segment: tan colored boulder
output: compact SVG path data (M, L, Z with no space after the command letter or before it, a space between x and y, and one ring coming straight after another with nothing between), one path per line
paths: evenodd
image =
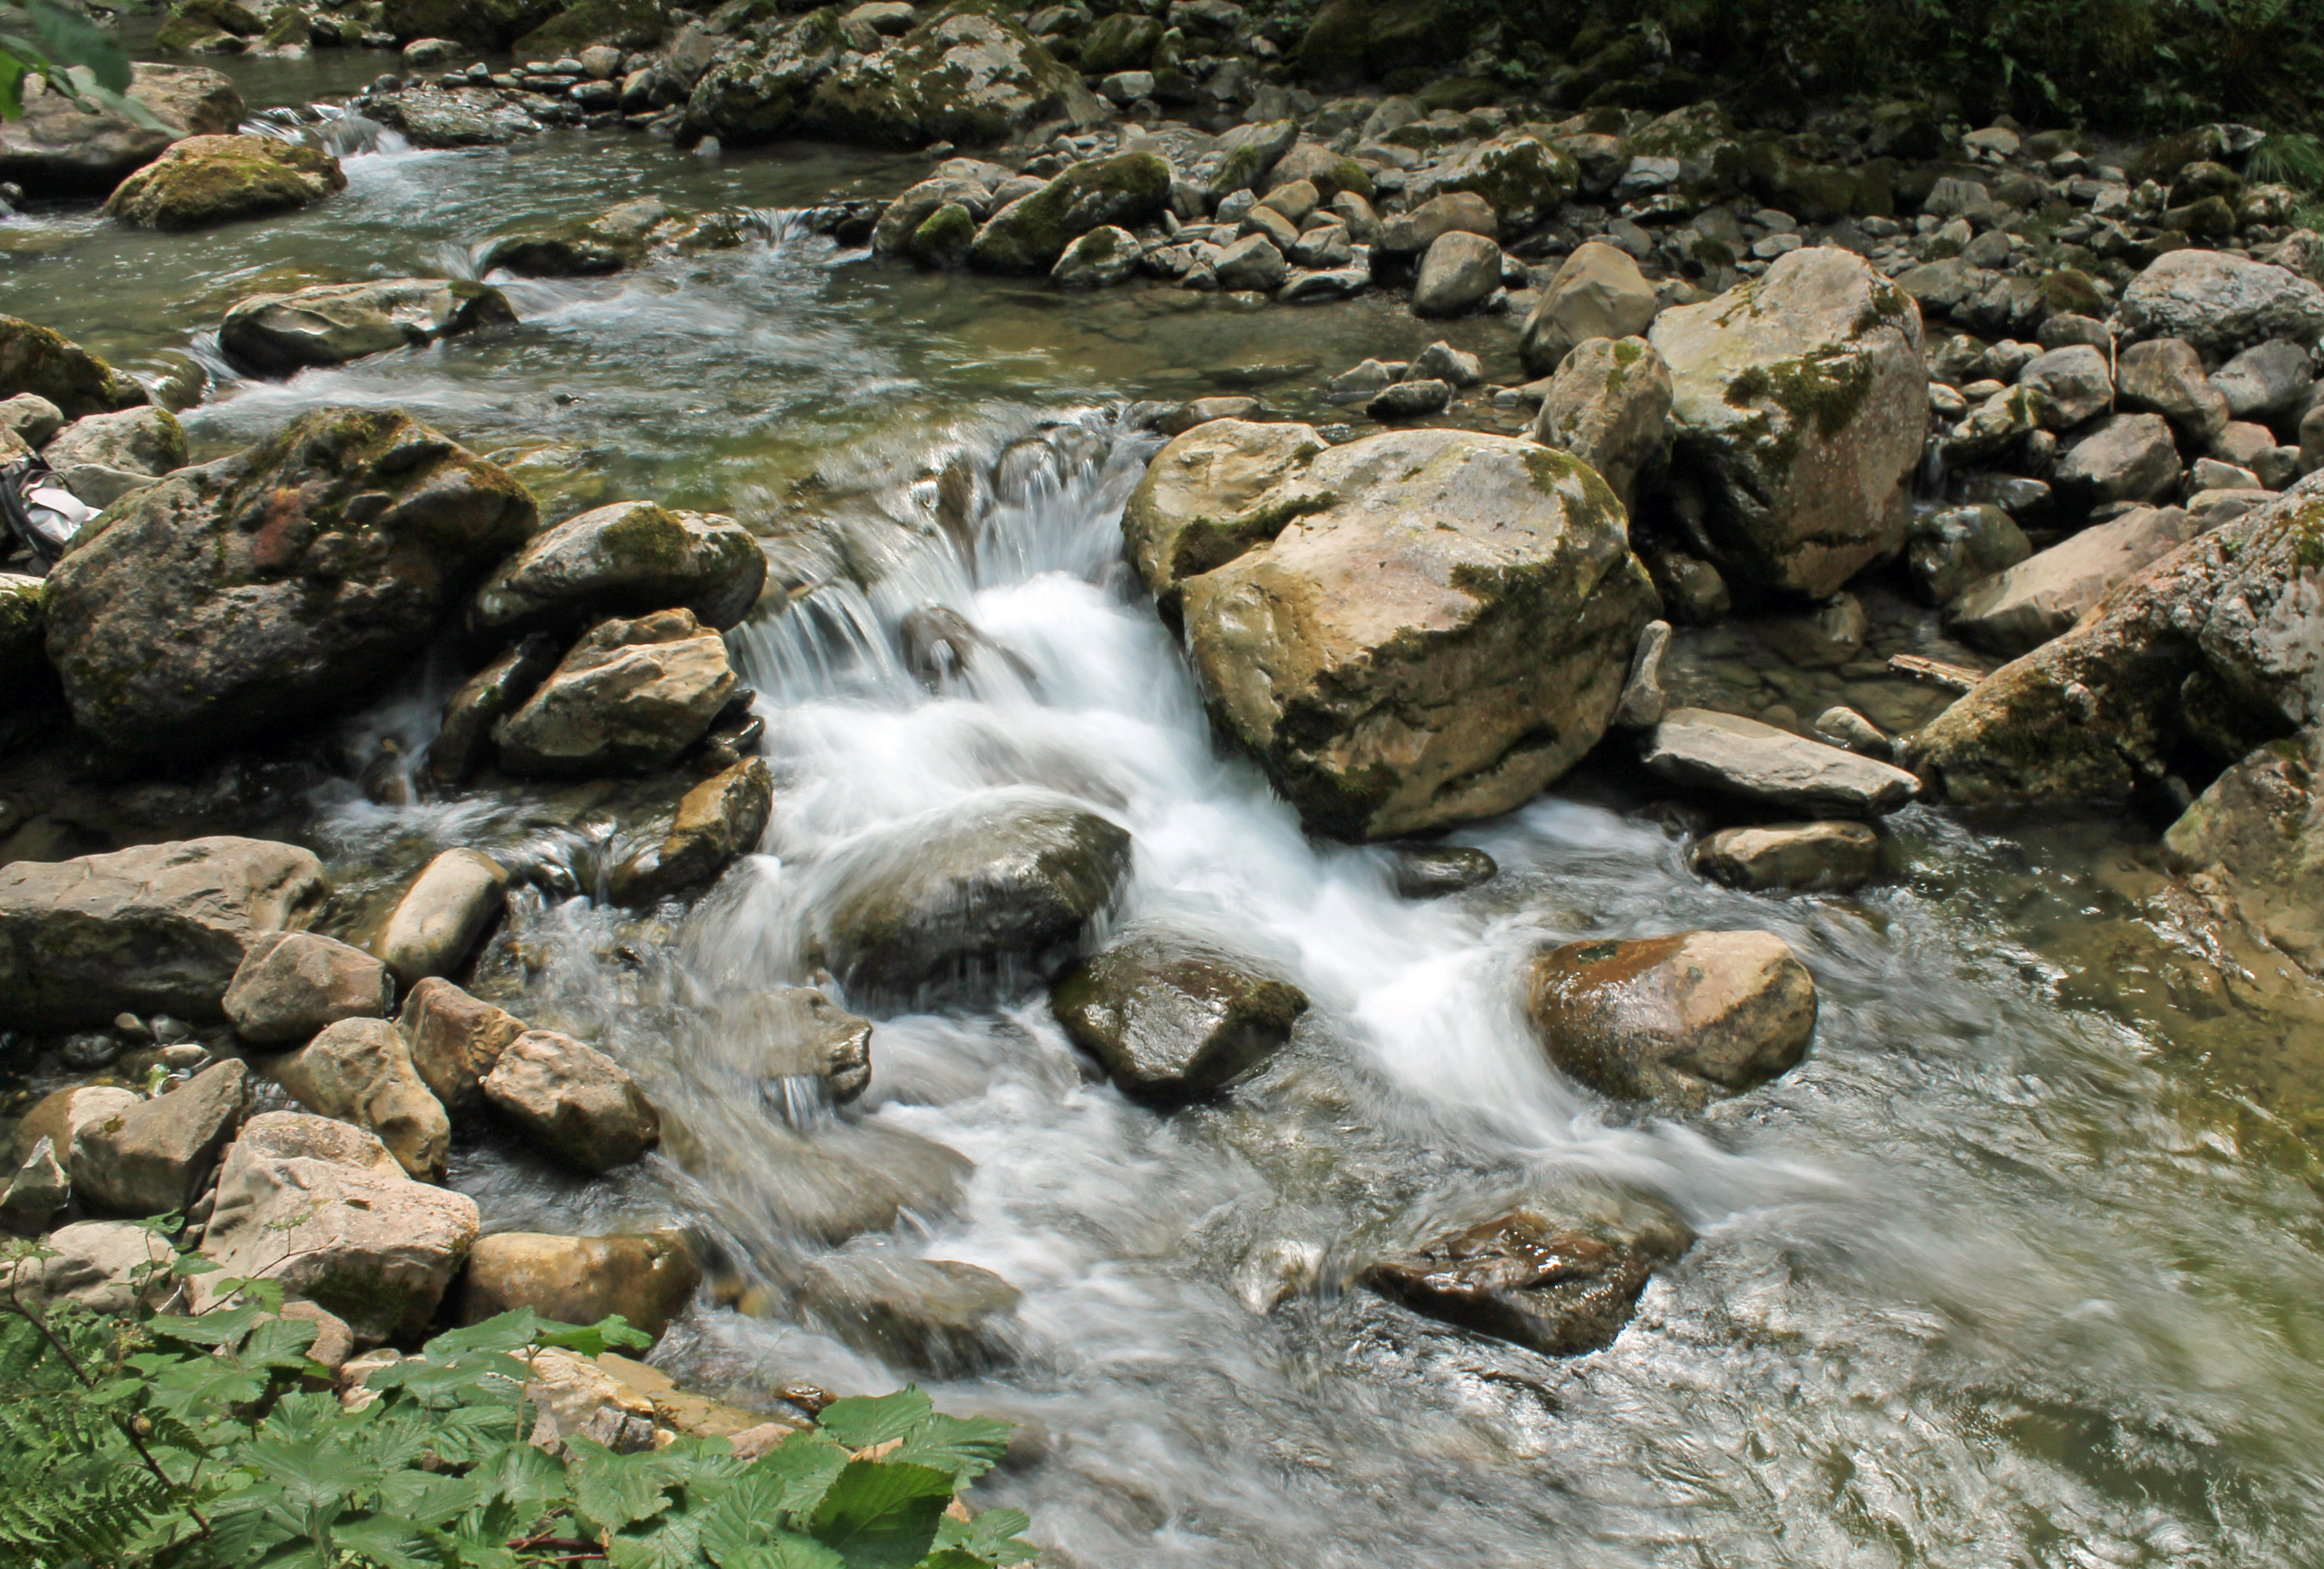
M78 1124L74 1130L68 1163L76 1194L88 1208L102 1213L141 1217L188 1210L198 1195L218 1157L241 1122L247 1101L248 1070L241 1061L228 1060L213 1065L171 1092Z
M723 640L686 610L667 610L631 621L605 620L582 637L530 700L493 727L503 765L511 772L530 775L582 774L639 771L668 766L705 734L739 686Z
M16 1127L14 1149L19 1157L27 1156L40 1140L48 1139L58 1159L68 1160L75 1140L83 1128L124 1115L143 1103L141 1094L119 1085L79 1084L53 1091L34 1103Z
M2184 509L2144 507L2084 531L2003 571L1969 586L1946 607L1946 621L1965 641L2000 655L2020 655L2068 631L2113 587L2190 540L2197 531Z
M1646 340L1636 337L1618 339L1592 337L1571 347L1546 389L1532 431L1536 441L1570 453L1600 473L1628 512L1633 507L1639 473L1661 462L1669 447L1674 389L1668 367Z
M230 133L244 116L244 102L228 78L213 69L141 61L134 67L129 97L146 109L159 125L143 125L115 112L85 113L74 100L32 78L23 81L22 118L0 126L0 180L14 182L35 197L91 197L106 195L133 171L156 159L182 136Z
M1176 437L1156 456L1124 510L1122 526L1132 564L1167 620L1177 621L1183 583L1274 539L1294 519L1325 503L1323 494L1305 481L1305 467L1328 446L1311 426L1221 419L1200 424Z
M740 761L693 788L681 799L670 828L660 841L623 860L614 870L610 880L613 898L623 903L644 903L709 883L736 860L756 849L772 810L773 775L764 760L753 757Z
M303 1048L272 1065L271 1074L309 1110L353 1123L377 1135L407 1173L420 1180L439 1180L447 1167L450 1131L447 1114L415 1071L403 1034L392 1022L380 1019L350 1019L330 1025Z
M2162 413L2197 444L2206 446L2221 433L2231 419L2226 397L2211 385L2200 357L2192 346L2179 338L2153 338L2122 347L2116 360L2117 398L2124 409Z
M132 1221L88 1221L62 1226L42 1240L57 1256L0 1264L0 1289L12 1285L23 1306L40 1312L60 1301L71 1301L101 1317L124 1317L140 1307L162 1308L172 1289L167 1272L173 1251L168 1241ZM141 1292L137 1277L147 1271L147 1283Z
M1674 1110L1700 1110L1715 1099L1744 1092L1788 1070L1803 1057L1812 1035L1818 1005L1814 981L1782 939L1770 933L1694 931L1637 940L1586 940L1545 950L1534 960L1527 981L1527 1017L1552 1060L1565 1073L1609 1095L1650 1101Z
M265 936L252 943L223 997L224 1011L242 1038L254 1045L279 1046L306 1040L326 1026L346 1019L383 1016L393 1004L393 980L379 959L345 943L316 934L299 932Z
M480 1239L471 1251L460 1306L462 1322L473 1324L515 1308L529 1307L551 1322L588 1325L617 1312L632 1326L657 1339L691 1297L703 1278L699 1263L682 1232L664 1231L641 1234L577 1237L524 1232L498 1232Z
M659 1436L653 1403L649 1397L615 1379L591 1360L560 1349L548 1347L531 1355L524 1393L538 1413L529 1442L552 1455L565 1458L571 1440L585 1439L619 1454L632 1454L652 1448Z
M650 502L629 501L595 508L543 531L494 571L471 601L466 621L473 631L502 636L610 615L641 615L674 606L689 610L706 625L721 631L737 625L755 604L766 576L766 555L753 536L730 517L664 509Z
M374 945L374 951L401 984L409 988L426 977L456 972L504 909L508 873L499 863L478 851L458 848L441 853L431 861L398 903Z
M1752 891L1849 892L1870 879L1878 866L1879 836L1865 824L1836 821L1726 828L1711 835L1693 851L1692 864L1698 872L1715 881Z
M416 1071L428 1088L449 1112L464 1115L484 1107L482 1083L507 1047L528 1028L521 1020L493 1005L476 999L449 981L433 976L420 980L407 996L398 1018Z
M1828 816L1872 816L1899 809L1920 792L1914 774L1886 762L1809 739L1748 717L1694 708L1668 711L1650 734L1641 758L1648 771L1671 782L1741 798L1777 808Z
M1187 643L1212 706L1225 729L1255 754L1313 828L1352 839L1389 838L1499 813L1523 803L1579 761L1609 725L1640 629L1655 614L1655 598L1645 569L1629 551L1622 506L1600 476L1570 457L1531 442L1453 429L1388 432L1328 449L1308 463L1303 482L1334 500L1286 526L1274 541L1184 584Z
M604 1172L633 1162L659 1142L659 1117L629 1074L604 1054L558 1032L534 1029L512 1041L481 1084L490 1103L537 1144L583 1170Z
M1539 377L1554 371L1574 346L1591 338L1624 339L1645 334L1658 313L1655 289L1628 254L1602 241L1589 241L1578 247L1563 262L1526 321L1520 342L1521 357L1527 372Z

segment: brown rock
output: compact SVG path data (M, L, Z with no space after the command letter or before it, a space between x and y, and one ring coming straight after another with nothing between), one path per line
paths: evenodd
M481 1084L484 1096L533 1140L581 1169L604 1172L634 1161L659 1141L659 1118L630 1075L608 1057L571 1038L550 1030L532 1029L512 1041Z
M644 1333L658 1339L700 1285L701 1269L684 1234L672 1230L642 1234L576 1237L523 1232L497 1233L481 1238L471 1251L460 1309L463 1323L473 1324L512 1309L527 1306L551 1322L587 1325L616 1313Z
M481 1084L509 1044L526 1030L525 1023L495 1006L480 1001L441 977L427 977L412 988L398 1018L415 1070L427 1087L449 1112L464 1114L480 1110L484 1103Z
M226 1013L243 1039L257 1045L281 1045L304 1040L327 1026L342 1020L385 1015L392 1007L394 984L383 964L361 950L324 936L300 932L262 937L250 946L222 1000Z
M376 1134L410 1175L425 1181L441 1178L447 1160L450 1128L445 1109L416 1074L403 1034L391 1022L379 1019L349 1019L327 1027L307 1046L272 1065L272 1075L306 1107L323 1115L344 1120Z

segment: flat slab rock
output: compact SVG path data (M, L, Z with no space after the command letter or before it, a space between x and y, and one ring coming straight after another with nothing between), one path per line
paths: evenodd
M1652 731L1642 759L1648 771L1672 782L1737 796L1766 805L1812 815L1862 816L1884 814L1899 808L1920 794L1914 775L1895 766L1816 742L1747 717L1689 707L1673 711Z

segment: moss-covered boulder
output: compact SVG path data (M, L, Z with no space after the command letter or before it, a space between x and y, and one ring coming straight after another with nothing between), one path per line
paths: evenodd
M1006 205L985 224L968 252L969 265L980 271L1006 273L1047 273L1074 239L1102 226L1133 228L1156 216L1167 203L1172 174L1168 162L1150 152L1130 152L1074 164L1040 190Z
M1449 18L1440 0L1328 0L1315 13L1296 51L1296 66L1301 77L1320 88L1337 89L1446 63L1460 57L1465 48L1469 31Z
M2166 861L2183 875L2208 875L2234 904L2246 923L2313 972L2324 973L2324 782L2320 782L2314 743L2284 738L2262 746L2220 775L2170 828L2163 840Z
M1472 192L1492 204L1506 231L1522 230L1544 219L1572 197L1579 181L1579 169L1569 156L1530 134L1512 132L1467 148L1411 179L1406 187L1407 203L1416 205L1435 196L1454 191Z
M49 401L69 420L139 404L146 398L134 380L50 328L13 317L0 316L0 400L31 392Z
M1161 20L1126 10L1103 18L1080 41L1079 63L1084 73L1102 77L1120 71L1148 69L1165 31Z
M1930 418L1919 310L1914 300L1858 257L1834 247L1810 247L1780 258L1766 273L1708 302L1664 311L1649 337L1670 368L1674 388L1674 462L1702 494L1707 529L1723 570L1771 589L1823 598L1870 561L1898 548L1909 521L1907 483L1920 457Z
M1637 638L1658 603L1645 568L1630 552L1623 508L1602 479L1573 457L1527 441L1445 429L1378 434L1314 455L1277 504L1299 510L1272 540L1182 584L1186 640L1216 721L1259 760L1313 829L1353 840L1396 837L1497 814L1523 803L1580 761L1610 724Z
M298 208L346 188L346 180L337 156L305 144L250 134L189 137L123 182L106 203L105 213L135 226L182 230Z
M384 0L380 14L380 26L402 43L420 38L446 38L483 50L507 50L519 38L551 21L560 11L559 0Z
M690 136L715 135L732 144L760 143L792 133L813 89L831 71L849 45L841 23L842 7L827 6L772 30L765 38L724 49L695 85L686 108L685 127Z
M604 45L629 51L657 49L673 30L669 12L661 0L575 0L549 20L515 39L510 48L520 60L559 58L593 46Z
M320 285L283 294L257 295L230 308L219 329L219 348L240 367L261 375L287 375L307 366L334 365L395 348L427 344L486 326L512 324L517 318L500 291L468 280L404 279L338 285Z
M846 57L816 85L799 117L799 134L859 144L913 148L941 141L974 146L996 144L1041 121L1064 118L1076 125L1097 125L1108 113L1076 72L1056 60L1016 22L978 0L964 0L944 9L875 54Z
M721 632L739 624L756 602L767 573L766 555L752 534L733 518L668 510L650 502L631 501L592 509L539 534L493 572L470 602L466 619L472 632L499 639L542 629L570 629L604 615L638 615L669 607L682 607Z
M23 117L0 125L0 180L14 182L35 197L89 197L107 195L125 176L158 157L181 136L231 134L245 114L244 100L230 80L217 71L192 66L142 63L135 66L128 97L150 113L160 127L112 113L84 114L77 105L33 79L24 83Z
M278 736L392 675L433 635L466 586L530 535L536 517L533 500L510 475L397 411L337 409L304 415L268 442L132 493L96 521L49 577L47 647L78 723L110 749L128 756L180 758L259 736Z
M2311 475L2278 500L2192 540L2111 592L2070 632L1997 670L1913 738L1914 765L1949 798L1968 803L2120 801L2207 752L2219 766L2236 761L2265 742L2324 720L2324 479Z

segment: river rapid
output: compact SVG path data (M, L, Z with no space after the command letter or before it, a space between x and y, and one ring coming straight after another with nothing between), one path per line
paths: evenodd
M605 791L514 787L392 807L337 783L304 798L296 827L348 891L344 923L437 847L470 844L534 873L479 966L478 993L614 1054L666 1112L662 1152L585 1184L492 1140L457 1145L451 1176L496 1231L691 1227L714 1258L713 1284L654 1353L676 1377L749 1405L797 1379L862 1393L909 1379L771 1306L821 1252L887 1251L984 1266L1022 1290L1011 1361L931 1389L941 1407L1023 1423L1018 1454L976 1496L1028 1509L1047 1562L1083 1566L1567 1565L2292 1565L2324 1564L2324 1223L2315 1157L2324 1036L2173 912L2146 822L1970 822L1918 807L1890 820L1886 878L1853 899L1748 896L1699 880L1638 776L1597 762L1522 810L1451 836L1490 852L1502 875L1449 900L1400 900L1384 852L1310 841L1258 771L1213 740L1187 662L1121 562L1120 509L1156 446L1130 406L1255 388L1285 412L1330 424L1323 380L1368 354L1405 356L1443 333L1379 300L1260 311L1171 290L1087 298L872 263L786 218L814 201L902 189L925 161L803 145L704 157L641 136L558 131L510 148L420 152L343 126L349 189L300 214L158 237L61 208L0 224L0 303L149 376L198 361L216 384L184 417L198 461L326 404L398 406L514 468L554 517L632 494L738 516L770 539L795 601L732 634L779 786L762 849L692 908L638 916L589 898L623 830ZM1180 930L1265 962L1313 1000L1289 1049L1224 1101L1165 1115L1122 1098L1066 1044L1036 981L876 1013L872 1088L844 1112L756 1091L727 1027L755 989L819 981L803 958L823 900L888 829L1028 788L1067 795L1131 830L1137 861L1116 926ZM1775 930L1814 972L1822 1010L1808 1060L1779 1082L1686 1122L1642 1117L1562 1080L1529 1038L1517 1004L1519 964L1542 943L1702 927ZM505 282L520 328L270 383L235 379L212 344L226 306L267 288L402 273L471 274L482 241L512 220L592 213L632 195L761 215L749 245L595 281ZM1435 1325L1343 1283L1365 1260L1533 1196L1585 1213L1665 1204L1699 1233L1610 1350L1561 1361ZM1743 712L1849 700L1892 729L1929 716L1943 695L1868 670L1801 671L1746 628L1688 635L1674 655L1676 696ZM929 603L955 609L1010 652L928 691L902 665L898 623ZM418 753L458 671L443 662L344 724L350 748ZM352 90L386 57L323 52L308 62L226 62L258 110ZM1876 588L1877 651L1941 650L1925 615ZM965 531L931 526L937 475L958 459L982 475ZM1448 334L1515 380L1509 325L1487 318Z

